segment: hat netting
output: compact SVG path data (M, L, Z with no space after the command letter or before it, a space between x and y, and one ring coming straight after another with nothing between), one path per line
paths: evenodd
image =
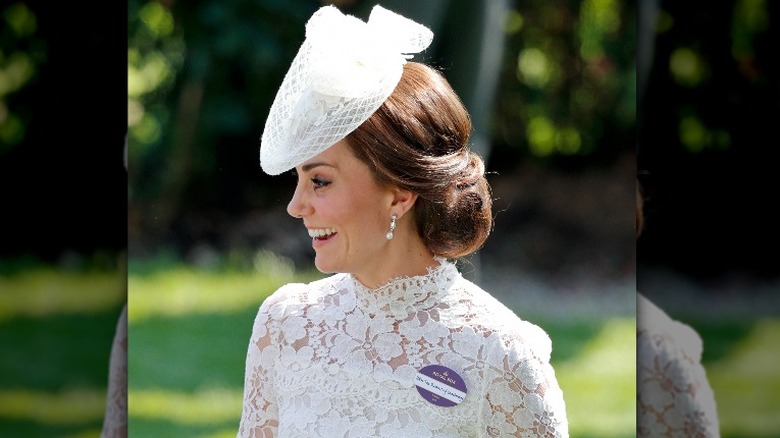
M367 22L342 14L335 6L323 6L306 23L306 38L293 61L274 100L261 138L260 157L261 169L271 175L276 175L291 169L322 152L351 133L375 112L392 92L400 80L404 64L411 53L417 53L428 47L433 37L432 32L424 26L377 5L372 10Z

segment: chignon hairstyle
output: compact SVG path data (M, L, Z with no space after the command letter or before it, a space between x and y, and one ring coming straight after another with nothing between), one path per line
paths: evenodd
M368 165L379 185L393 185L416 193L418 197L412 209L418 231L428 249L435 255L453 259L467 255L481 248L493 228L492 205L492 192L485 176L485 165L483 159L469 149L468 144L472 129L471 119L460 99L440 72L422 63L406 62L400 82L394 91L371 117L345 138L356 157Z

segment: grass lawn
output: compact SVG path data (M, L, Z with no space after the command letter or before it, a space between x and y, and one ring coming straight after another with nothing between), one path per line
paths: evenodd
M780 357L780 318L756 318L751 320L739 319L712 321L685 320L701 335L704 347L702 360L715 396L722 437L737 438L780 437L780 367L777 362Z
M35 266L19 270L2 269L0 276L0 437L38 437L98 438L102 427L110 352L120 311L126 299L124 271L78 271L57 269L44 266Z

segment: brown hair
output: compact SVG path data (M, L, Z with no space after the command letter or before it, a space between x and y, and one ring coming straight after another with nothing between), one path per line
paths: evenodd
M486 179L483 159L467 147L472 128L470 117L462 102L441 73L429 66L409 61L404 67L402 78L393 93L371 117L347 137L348 143L357 157L367 164L380 184L391 184L418 194L414 212L418 231L429 250L435 255L452 258L465 256L477 250L483 245L493 226L491 189Z

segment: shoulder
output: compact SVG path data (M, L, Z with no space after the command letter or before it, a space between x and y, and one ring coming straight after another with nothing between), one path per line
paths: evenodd
M563 394L551 363L552 342L547 332L537 325L522 318L487 292L470 282L466 281L460 283L463 291L459 293L461 300L475 303L467 323L461 331L470 335L464 339L462 334L456 337L456 348L460 347L459 342L465 343L485 361L481 378L485 399L511 413L523 402L525 415L523 419L513 417L510 421L517 422L517 427L531 427L530 422L541 421L546 422L548 434L552 432L556 436L566 436L567 424ZM474 345L467 344L474 340Z
M641 350L640 358L661 355L682 355L691 360L700 361L702 353L703 344L699 334L688 325L673 319L664 311L643 295L637 293L637 348Z
M288 283L281 286L264 299L260 305L254 320L253 331L257 337L263 337L270 333L279 333L285 321L304 315L306 309L321 301L323 296L329 293L339 280L337 275L308 283Z
M340 280L341 275L335 275L308 283L288 283L281 286L268 296L261 304L259 314L264 314L273 319L281 319L292 314L298 313L307 307L320 302L323 296L329 294Z
M692 435L701 436L717 435L718 425L717 410L713 391L709 384L705 369L701 362L702 341L698 334L689 326L671 318L660 308L641 294L637 294L637 370L638 430L641 436L662 435L671 430L690 430Z
M488 292L465 278L461 278L455 283L454 287L462 288L461 298L470 301L471 310L474 315L469 324L478 330L483 331L490 343L489 348L497 353L519 360L523 358L535 357L542 362L549 362L552 349L552 342L547 332L539 326L522 318Z

